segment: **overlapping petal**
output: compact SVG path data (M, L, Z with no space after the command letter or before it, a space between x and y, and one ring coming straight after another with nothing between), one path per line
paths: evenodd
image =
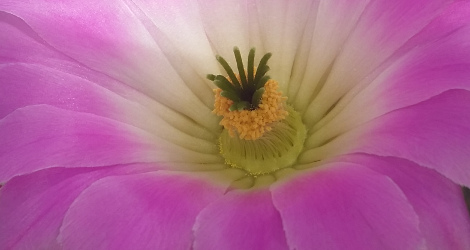
M222 198L212 203L208 206L198 215L194 230L195 241L194 245L194 249L235 249L288 249L280 216L273 204L269 190L260 190L258 191L242 192L234 191L227 194Z
M419 227L418 217L405 196L398 186L387 177L359 165L347 163L326 164L322 169L306 173L276 187L271 188L275 207L279 210L286 233L287 241L291 249L416 249L420 249L425 245Z
M85 190L73 203L65 216L58 239L59 243L66 249L130 249L134 248L145 249L190 249L193 240L192 228L198 214L206 205L223 194L223 188L190 176L160 171L156 173L145 173L132 175L109 177L97 181Z
M461 188L435 171L424 168L406 160L390 157L380 157L368 155L349 155L344 157L340 157L339 161L345 161L361 165L391 178L403 192L419 217L419 226L423 236L426 241L426 247L431 250L448 249L470 249L470 220L466 206L462 198Z
M95 169L85 168L68 169L62 168L53 168L14 178L1 188L0 197L0 236L0 245L6 249L60 249L60 246L56 239L59 233L59 229L62 223L63 218L69 207L78 195L92 183L97 180L106 176L136 173L144 171L154 171L158 169L158 165L150 165L136 164L138 165L113 166Z

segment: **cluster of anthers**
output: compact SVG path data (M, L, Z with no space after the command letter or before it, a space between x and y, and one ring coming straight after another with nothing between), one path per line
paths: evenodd
M284 107L286 99L278 89L278 83L274 80L270 79L266 74L269 69L267 62L272 55L269 53L263 56L256 70L254 64L255 48L250 50L248 58L248 66L245 70L239 49L235 46L234 51L239 74L235 74L223 57L217 56L217 59L229 76L217 75L208 75L207 77L215 83L218 88L214 89L215 97L214 108L213 112L223 117L220 123L229 133L232 138L238 135L241 139L248 140L255 140L263 136L264 133L272 129L271 125L275 122L280 121L286 118L288 114Z

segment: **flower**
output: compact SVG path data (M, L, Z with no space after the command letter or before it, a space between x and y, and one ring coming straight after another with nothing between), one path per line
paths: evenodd
M470 112L470 31L470 2L464 1L430 0L397 1L375 0L290 1L284 0L117 1L5 0L0 3L0 51L2 64L0 76L0 246L5 249L470 249L470 223L460 186L470 186ZM234 79L216 61L224 57L230 67L237 69L238 56L250 59L250 48L256 48L257 58L272 52L269 75L277 84L262 87L281 94L274 108L288 112L267 123L261 138L255 133L249 141L233 124L232 135L219 124L222 118L213 113L216 75L206 80L206 74L217 74L230 81L249 79L251 71L267 70L263 67L241 67ZM237 106L221 114L245 117L261 105L253 92L246 98L235 92L229 99ZM221 90L215 90L216 97L224 97ZM272 139L261 146L267 137Z

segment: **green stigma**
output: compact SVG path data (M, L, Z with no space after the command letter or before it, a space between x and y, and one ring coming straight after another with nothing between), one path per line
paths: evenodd
M222 65L228 76L208 74L207 78L215 83L214 84L222 90L220 95L233 101L233 103L229 109L230 111L239 110L253 110L258 108L263 94L265 90L264 87L266 83L270 78L266 73L269 71L269 67L267 63L272 54L270 53L265 54L261 59L255 72L254 62L255 54L255 48L251 49L248 56L248 67L245 69L239 48L235 47L233 48L238 70L238 78L237 76L224 58L218 55L216 57L217 61Z

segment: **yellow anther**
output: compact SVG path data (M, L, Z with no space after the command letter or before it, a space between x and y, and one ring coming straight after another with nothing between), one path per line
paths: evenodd
M214 89L215 97L214 108L213 112L223 117L220 123L226 129L227 129L231 137L235 137L237 133L241 139L250 140L255 140L263 136L264 133L271 130L271 125L286 118L288 114L284 107L287 97L283 97L281 92L278 89L278 83L271 79L266 82L264 87L265 91L261 97L261 101L257 109L251 110L240 110L229 111L230 106L233 104L233 101L225 97L220 96L221 90L220 88Z

